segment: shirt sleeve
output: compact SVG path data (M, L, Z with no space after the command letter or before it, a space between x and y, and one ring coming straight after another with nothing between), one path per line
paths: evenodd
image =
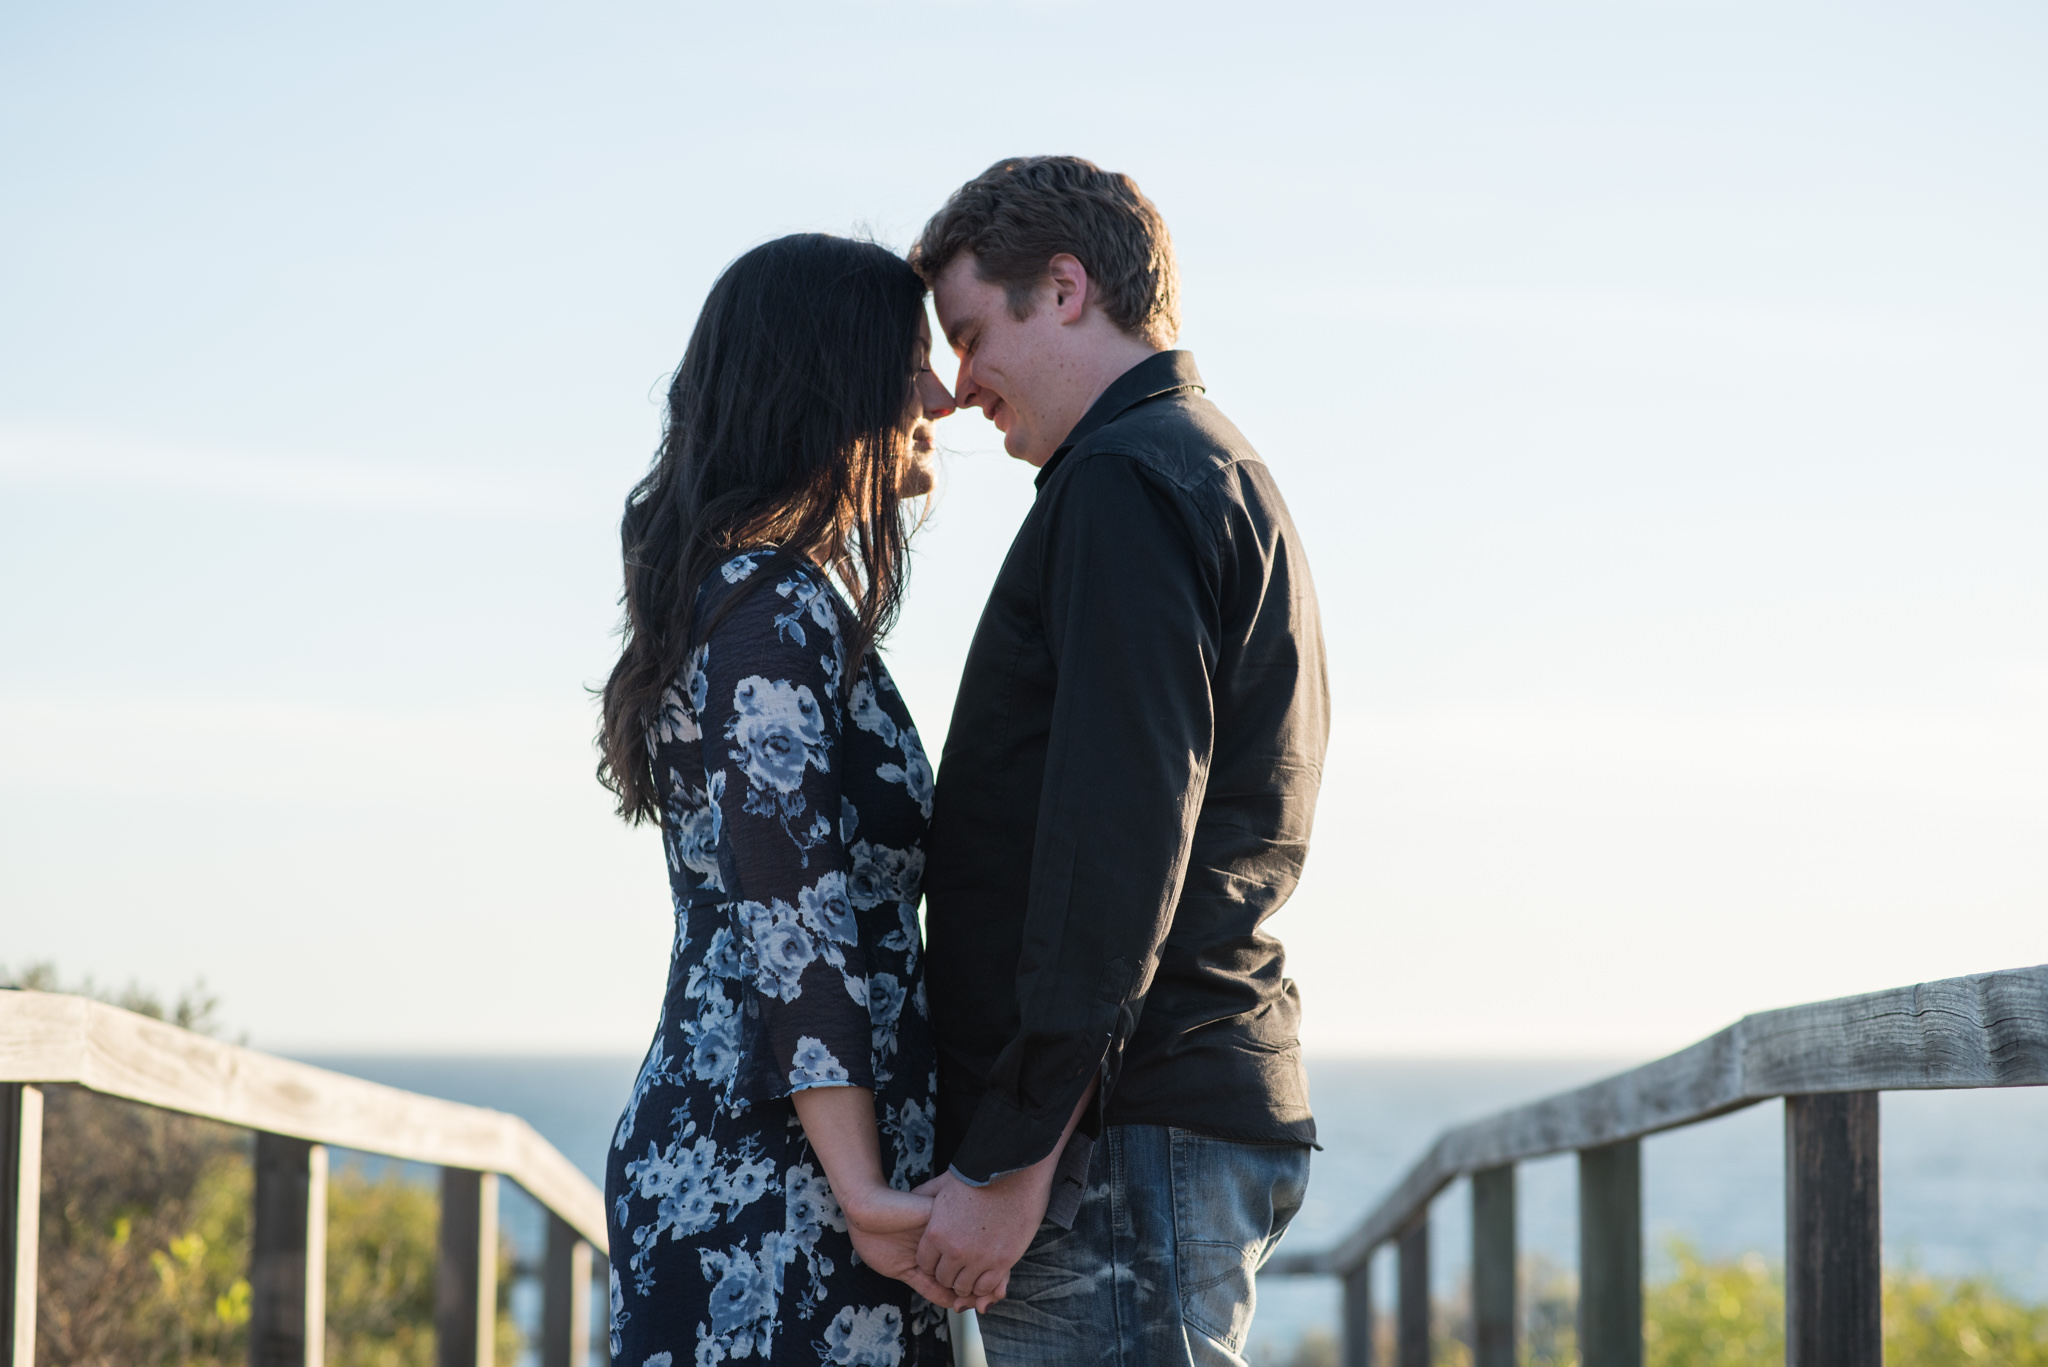
M714 628L704 648L703 748L707 794L718 805L719 867L728 919L720 933L729 939L707 957L741 980L746 1022L741 1034L745 1070L773 1097L822 1086L873 1086L866 970L847 885L848 859L840 828L843 752L845 651L834 597L805 572L763 570L772 580L754 586Z
M1215 542L1185 499L1130 457L1097 452L1063 475L1042 548L1041 603L1056 680L1017 985L1020 1030L993 1063L987 1087L954 1158L955 1173L975 1183L1033 1164L1051 1153L1091 1076L1101 1076L1103 1101L1113 1092L1121 1047L1134 1029L1179 897L1213 750L1214 718L1211 690L1220 632Z

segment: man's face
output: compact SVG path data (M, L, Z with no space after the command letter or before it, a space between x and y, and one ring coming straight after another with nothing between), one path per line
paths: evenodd
M1061 409L1066 389L1059 322L1054 309L1035 296L1031 313L1021 321L1012 314L1004 287L979 278L972 254L961 253L941 273L933 287L935 308L941 325L960 363L954 391L959 405L978 407L1003 434L1007 453L1036 467L1048 461L1079 415L1065 415Z

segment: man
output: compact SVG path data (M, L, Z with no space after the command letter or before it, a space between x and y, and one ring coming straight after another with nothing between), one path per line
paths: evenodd
M927 867L928 985L940 1051L939 1177L918 1263L940 1285L987 1302L981 1329L992 1364L1241 1364L1256 1273L1301 1202L1315 1133L1297 1041L1299 1005L1278 941L1262 927L1295 887L1305 858L1327 736L1327 681L1313 587L1298 536L1269 471L1244 438L1205 397L1191 355L1167 349L1178 331L1177 272L1165 223L1130 179L1069 156L1004 160L960 189L926 227L910 258L933 288L938 317L960 360L958 403L979 407L1004 435L1006 451L1038 469L1036 503L1019 530L973 640L941 765Z

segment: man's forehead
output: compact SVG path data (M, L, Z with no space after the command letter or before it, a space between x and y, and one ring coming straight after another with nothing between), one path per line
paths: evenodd
M1001 286L982 277L971 254L963 252L945 267L933 281L934 309L949 341L957 345L961 333L981 320L992 302L998 303L1006 297Z

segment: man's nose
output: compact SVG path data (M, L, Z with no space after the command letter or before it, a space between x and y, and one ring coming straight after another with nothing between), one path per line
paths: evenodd
M981 394L972 370L971 358L962 358L959 364L954 386L955 401L960 408L977 407L981 406Z

